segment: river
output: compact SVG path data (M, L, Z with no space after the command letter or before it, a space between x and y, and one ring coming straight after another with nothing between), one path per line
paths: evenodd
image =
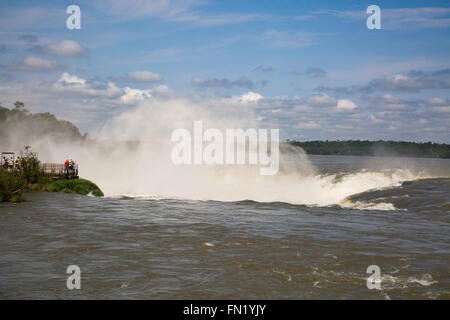
M388 162L391 170L409 163L408 170L415 170L412 178L394 179L391 184L352 195L337 203L318 205L291 203L281 201L259 202L250 200L236 201L214 201L126 195L100 198L60 193L27 193L27 202L0 204L0 298L5 299L450 299L450 196L450 160L430 159L397 159L327 156L310 156L311 160L321 175L334 175L334 185L347 177L367 179L364 175L368 161L372 163L370 171L372 175L383 175ZM81 271L81 290L69 290L66 285L68 265L78 265ZM366 282L367 268L372 265L379 266L381 289L369 289ZM334 196L325 192L320 197Z

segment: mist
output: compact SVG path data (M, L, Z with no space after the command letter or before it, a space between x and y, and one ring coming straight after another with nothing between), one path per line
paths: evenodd
M416 179L426 175L412 167L404 169L401 165L391 166L392 170L386 171L376 167L371 159L363 170L355 170L347 172L323 172L313 165L310 159L301 148L282 143L280 150L280 168L277 174L272 176L260 176L260 165L175 165L170 157L174 144L170 139L173 130L183 128L192 131L194 120L202 120L205 128L215 128L224 132L228 128L261 128L255 114L255 105L241 97L197 100L180 96L163 96L143 101L136 107L108 120L91 133L92 139L79 139L61 138L56 129L37 135L26 134L10 135L2 139L0 146L16 152L25 145L31 145L33 150L37 152L42 162L62 163L67 159L73 159L78 163L80 176L96 183L108 197L157 198L228 201L251 200L262 202L282 202L314 206L347 205L346 198L352 195L375 189L397 186L403 181ZM38 123L29 123L30 128L37 128ZM383 209L383 204L373 204ZM384 167L389 166L384 162Z

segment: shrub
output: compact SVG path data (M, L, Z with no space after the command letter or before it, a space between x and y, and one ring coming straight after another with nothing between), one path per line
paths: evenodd
M27 182L23 175L19 172L7 172L2 168L0 168L0 201L12 201L12 199L18 200L23 191L27 187Z
M34 183L38 181L39 177L43 175L41 164L37 156L37 153L31 151L29 146L27 146L24 153L21 153L21 171L26 179L28 183Z

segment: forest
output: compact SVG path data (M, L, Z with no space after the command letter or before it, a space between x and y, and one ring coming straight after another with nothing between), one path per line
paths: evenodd
M429 142L416 142L394 141L384 141L380 140L376 141L362 140L330 141L307 141L303 142L292 140L286 140L289 144L303 148L307 154L326 155L342 155L365 156L386 156L409 157L447 158L450 158L450 144L441 144Z

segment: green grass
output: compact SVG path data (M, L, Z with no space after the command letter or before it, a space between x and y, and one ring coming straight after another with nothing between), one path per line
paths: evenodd
M102 197L104 195L100 188L94 183L85 179L74 179L68 180L62 179L54 181L47 176L43 175L39 177L36 183L28 184L26 178L19 172L6 172L0 168L0 202L20 202L25 201L24 193L27 191L39 192L43 191L52 192L58 192L72 194L86 195L90 194L97 197Z
M104 196L103 192L100 189L96 184L88 180L84 179L72 179L68 180L59 180L52 182L44 187L44 191L53 192L72 193L76 194L85 195L92 194L93 196L100 197Z

